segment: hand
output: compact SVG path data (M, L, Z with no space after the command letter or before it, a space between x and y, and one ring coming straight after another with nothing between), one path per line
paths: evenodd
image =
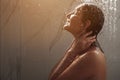
M97 35L88 37L91 33L92 35L92 31L87 33L84 32L78 37L75 39L72 45L72 46L69 51L71 51L77 53L78 53L88 48L89 48L89 47L92 43L96 41L96 36Z

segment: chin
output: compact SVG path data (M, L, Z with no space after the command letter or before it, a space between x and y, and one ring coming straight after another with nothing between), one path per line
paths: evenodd
M70 25L64 25L63 28L65 30L69 30L70 29Z
M68 31L68 32L72 33L72 29L71 31L70 26L64 26L63 29Z

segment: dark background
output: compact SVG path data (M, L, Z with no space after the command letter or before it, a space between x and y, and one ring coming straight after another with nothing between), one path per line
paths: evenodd
M50 71L55 64L63 55L65 51L70 44L73 38L71 34L66 31L62 31L62 25L64 21L64 17L66 10L68 13L70 6L74 7L77 2L75 4L74 0L0 0L0 80L47 80L49 75ZM119 18L120 10L120 5L119 7L120 2L119 0L117 1L116 10L117 11L110 11L109 6L111 5L115 6L115 0L104 0L109 2L104 5L108 7L107 8L105 12L107 12L110 14L107 14L106 23L102 31L99 36L99 40L102 47L105 53L105 54L107 61L107 80L119 80L120 78L120 34L120 26L119 28L120 22ZM105 1L103 0L98 0L101 1ZM51 51L48 50L51 49Z

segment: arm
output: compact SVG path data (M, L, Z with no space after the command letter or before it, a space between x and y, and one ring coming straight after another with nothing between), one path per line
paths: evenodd
M60 74L57 78L57 79L54 80L84 80L89 78L93 76L97 69L95 68L97 68L96 63L96 61L94 57L95 57L93 53L89 53L91 54L87 53L86 55L86 52L83 56L79 56L75 61L73 61L71 65Z
M75 54L72 52L67 50L66 54L64 56L56 65L52 70L49 77L49 80L54 80L67 68L74 60L77 54Z
M68 50L62 60L58 63L52 71L50 75L49 80L56 80L56 79L63 71L67 69L68 65L69 67L70 65L74 60L77 55L80 55L78 54L87 48L96 40L95 37L96 36L88 37L87 36L92 33L90 32L88 33L87 33L84 35L83 35L79 38L75 40L74 41L72 45L69 50L69 52Z

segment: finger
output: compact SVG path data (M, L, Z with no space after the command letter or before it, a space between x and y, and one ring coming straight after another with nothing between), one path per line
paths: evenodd
M92 31L91 31L87 33L86 32L85 37L86 37L90 35L91 33L92 35Z
M94 40L90 40L87 44L87 46L89 46L97 40L95 38Z
M95 39L96 37L96 35L94 36L91 37L91 36L86 39L92 40L90 39Z
M80 34L79 37L82 37L86 32L84 29Z
M91 44L96 41L96 39L93 39L91 40L90 41Z
M94 36L85 38L84 41L92 43L91 42L97 41L96 40L96 35Z

